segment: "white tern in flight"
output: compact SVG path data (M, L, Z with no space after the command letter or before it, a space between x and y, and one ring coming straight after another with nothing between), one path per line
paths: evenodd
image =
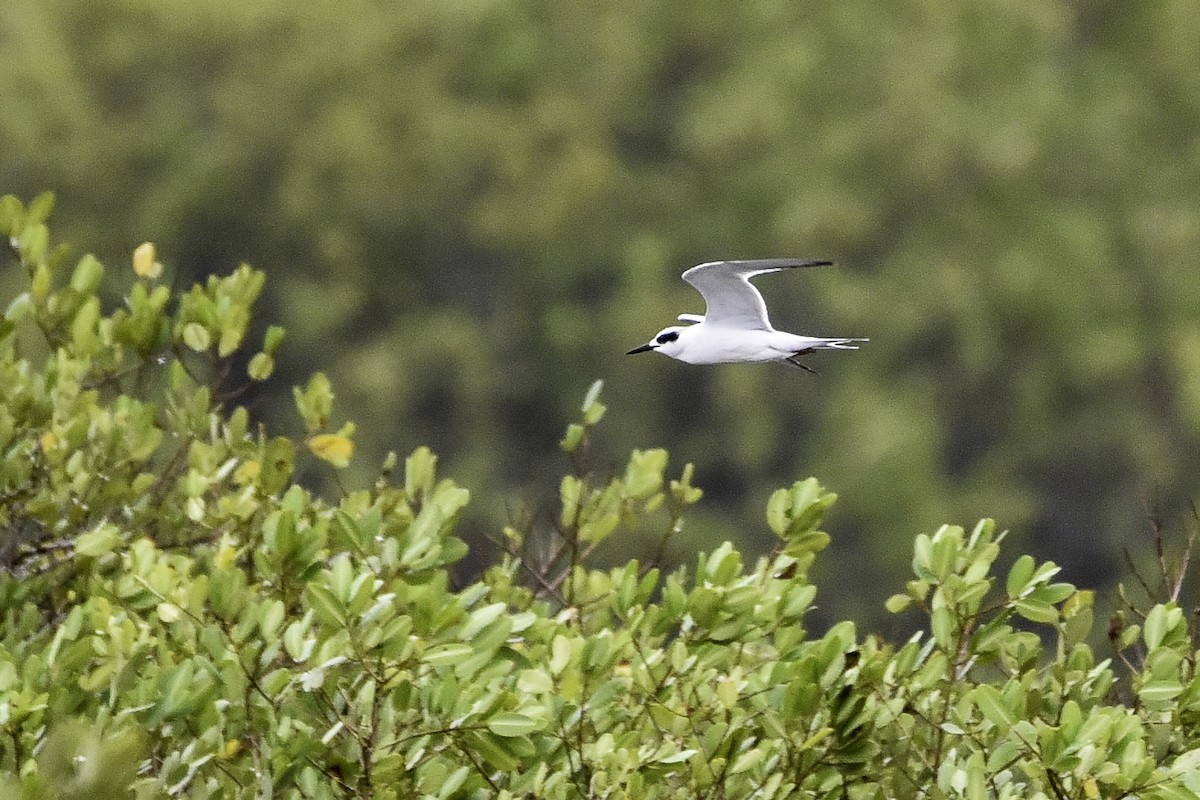
M749 281L753 276L794 268L830 265L831 261L775 258L771 259L721 261L700 264L685 271L682 277L702 294L707 306L705 315L681 314L678 320L694 324L664 328L648 343L630 350L627 354L655 351L687 363L695 364L782 361L810 372L814 371L799 361L801 356L817 350L853 350L868 339L810 337L775 330L769 321L763 297Z

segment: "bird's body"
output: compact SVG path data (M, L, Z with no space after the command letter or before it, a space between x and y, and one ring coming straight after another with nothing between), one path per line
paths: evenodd
M807 370L797 359L804 354L817 350L843 350L858 349L857 343L866 339L810 337L775 330L770 323L762 296L750 282L751 277L790 268L829 265L830 261L788 259L763 259L759 260L711 262L699 265L683 272L683 278L697 289L706 300L706 315L682 314L679 320L693 324L666 328L647 344L631 350L629 354L654 350L686 363L699 364L782 361Z
M830 344L848 340L830 339L802 336L780 331L733 330L725 327L699 323L682 329L678 340L679 349L674 358L689 364L712 364L746 362L765 362L782 360L811 350L829 348Z

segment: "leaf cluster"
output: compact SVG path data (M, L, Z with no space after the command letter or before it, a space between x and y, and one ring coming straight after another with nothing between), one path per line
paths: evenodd
M819 633L805 625L817 595L808 568L831 539L819 527L836 498L811 477L771 495L764 519L778 546L752 563L727 542L668 574L634 560L606 570L589 563L595 545L646 527L674 536L701 495L689 465L671 479L665 450L634 451L623 471L603 481L588 471L584 453L605 411L595 384L561 443L573 461L552 520L517 520L497 538L504 552L480 577L456 586L449 572L467 553L454 528L471 495L439 472L429 448L386 460L374 483L327 500L294 480L301 458L338 470L352 455L352 426L335 431L331 383L319 375L293 393L302 431L295 439L256 428L235 401L242 386L236 364L272 356L283 334L273 329L248 361L238 362L263 276L246 266L180 293L159 284L152 254L135 253L123 305L105 313L96 295L104 270L88 255L70 267L64 249L50 247L45 196L26 207L12 197L0 201L0 221L26 286L5 308L0 352L0 792L27 800L58 798L587 798L1193 798L1200 792L1200 687L1191 623L1175 603L1154 604L1117 635L1121 674L1089 645L1094 596L1058 581L1058 567L1020 556L1001 582L994 569L1003 537L987 519L969 531L949 525L914 540L911 580L887 607L927 614L928 628L897 648L842 621Z
M887 530L919 531L986 512L1012 525L1017 547L1038 547L1090 583L1111 578L1153 488L1174 501L1163 513L1182 517L1200 465L1200 342L1196 252L1200 252L1198 15L1184 1L1112 5L1062 0L960 5L862 0L825 4L615 0L586 8L412 0L382 8L372 0L308 0L301 15L290 0L213 0L185 9L156 0L0 2L1 185L27 197L49 185L61 190L64 229L111 264L152 231L184 287L243 257L274 276L261 301L289 332L278 381L256 388L264 415L282 427L290 413L289 392L320 363L338 389L346 418L373 421L353 478L364 482L388 450L432 446L474 490L501 497L560 478L552 453L559 426L593 377L608 377L610 461L639 445L666 441L709 490L702 537L670 544L672 564L730 537L742 548L771 543L740 521L757 514L772 487L813 472L844 491L837 523L863 551L851 572L830 565L825 596L878 625L876 597L841 589L860 578L874 587L905 565ZM691 369L662 358L625 359L622 353L701 300L677 275L702 259L772 255L833 257L840 266L817 275L761 280L776 325L807 334L869 336L872 345L854 357L821 356L819 383L782 369ZM502 518L480 503L467 515L495 528ZM318 441L333 458L345 456L345 442Z

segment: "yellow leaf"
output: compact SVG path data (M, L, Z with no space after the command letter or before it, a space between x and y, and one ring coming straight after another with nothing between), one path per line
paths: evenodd
M246 486L254 483L258 478L261 472L261 462L256 459L251 459L241 464L235 471L233 476L236 483L241 486Z
M1100 794L1096 780L1090 777L1083 780L1083 787L1085 795L1089 800L1094 800L1100 797Z
M230 542L223 542L218 551L214 559L214 565L219 569L225 570L232 568L235 564L237 553L236 549Z
M352 440L345 436L334 434L320 434L308 439L309 450L318 457L337 467L342 468L348 466L354 450L354 445Z
M162 265L156 259L156 252L155 245L150 242L144 242L133 251L132 263L135 273L140 277L152 280L157 279L162 273Z
M716 691L719 702L727 709L731 709L735 707L737 703L738 693L738 686L733 680L725 679L717 682Z

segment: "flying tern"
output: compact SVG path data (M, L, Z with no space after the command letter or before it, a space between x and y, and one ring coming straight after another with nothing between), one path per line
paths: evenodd
M755 276L787 269L831 265L832 261L775 258L771 259L718 261L701 264L685 271L681 277L701 293L707 305L705 315L680 314L678 320L691 324L666 327L649 342L631 350L627 354L655 351L684 362L694 364L782 361L810 372L814 372L798 359L816 350L853 350L868 339L811 337L778 331L771 325L763 298L749 280Z

